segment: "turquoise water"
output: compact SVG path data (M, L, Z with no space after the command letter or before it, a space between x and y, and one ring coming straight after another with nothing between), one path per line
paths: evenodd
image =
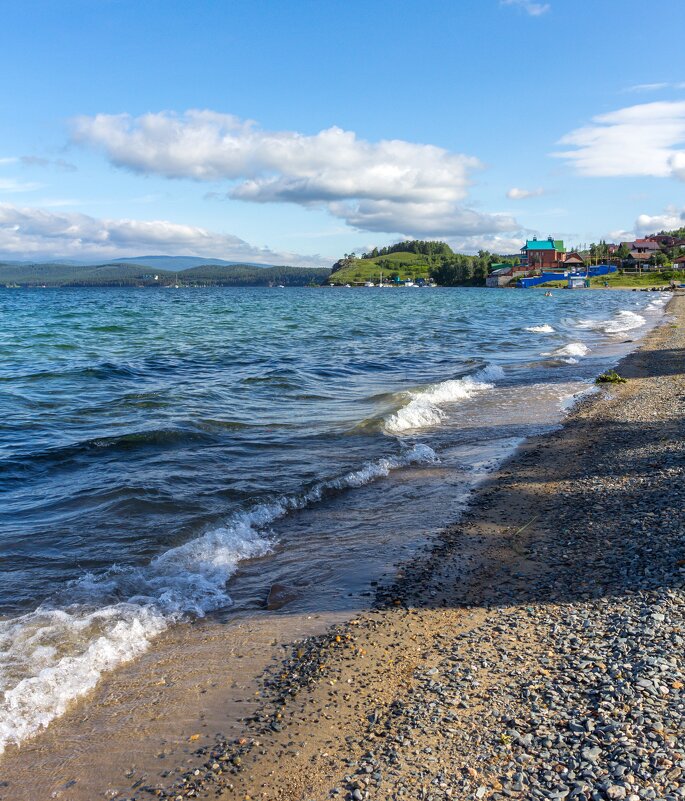
M649 292L556 292L550 299L537 291L405 289L224 289L136 290L94 289L0 290L0 689L0 744L23 740L63 711L70 700L92 687L102 673L140 654L163 628L186 616L258 607L275 579L310 588L308 604L339 606L356 586L355 577L392 561L394 544L448 522L478 480L524 438L558 422L565 403L629 348L660 316L665 298ZM449 503L436 477L450 485Z

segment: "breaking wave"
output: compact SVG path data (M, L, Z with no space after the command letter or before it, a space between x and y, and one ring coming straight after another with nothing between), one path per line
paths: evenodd
M526 331L536 333L554 333L555 329L551 325L547 324L541 324L543 325L538 325L525 328Z
M550 353L550 352L541 355L550 356L559 359L569 364L576 364L578 361L578 357L584 357L590 352L590 348L583 343L573 342L561 347Z
M491 365L470 376L444 381L419 390L405 393L410 402L386 418L383 427L386 432L392 434L401 434L407 431L436 426L446 418L447 414L442 407L459 401L468 399L479 393L487 391L494 387L494 381L503 377L504 373L500 366Z
M606 334L620 334L641 327L646 323L646 319L641 315L635 312L628 310L620 310L612 319L606 320L580 320L577 325L577 328L601 331Z
M88 574L67 586L64 593L69 605L47 604L30 613L0 622L0 687L5 693L0 705L0 754L9 743L19 743L38 732L66 710L70 702L93 689L102 674L144 653L152 639L174 622L189 614L200 616L233 603L225 586L241 561L267 554L275 542L269 526L290 512L300 510L336 492L362 486L389 475L390 471L414 464L438 462L438 457L428 445L418 444L394 456L382 457L346 474L316 484L299 496L285 497L235 515L225 524L155 557L148 565L136 568L114 566L101 575Z

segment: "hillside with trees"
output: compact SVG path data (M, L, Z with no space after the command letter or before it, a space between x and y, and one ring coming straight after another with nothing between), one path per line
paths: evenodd
M375 248L359 256L355 253L347 254L334 265L328 283L335 285L356 284L372 281L377 284L382 277L384 282L402 282L408 280L431 279L441 286L483 286L492 264L503 261L502 257L483 251L474 256L454 253L447 243L439 241L409 240L379 249Z
M176 271L154 269L149 266L127 263L111 263L95 266L63 264L22 264L0 263L0 286L101 287L146 287L179 285L196 287L209 286L268 286L273 285L296 286L320 285L330 276L330 270L326 268L274 267L257 267L250 265L232 265L228 266L209 264Z

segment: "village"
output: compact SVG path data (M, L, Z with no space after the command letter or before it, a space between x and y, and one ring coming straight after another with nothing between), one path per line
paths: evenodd
M685 270L685 239L663 234L657 234L617 244L602 242L598 245L593 245L587 250L566 250L563 240L558 240L550 236L545 240L534 237L521 248L520 255L507 262L495 263L486 279L486 286L492 288L527 288L551 284L572 289L586 288L590 286L590 280L618 272L638 274L650 270L655 271L667 269L678 271Z

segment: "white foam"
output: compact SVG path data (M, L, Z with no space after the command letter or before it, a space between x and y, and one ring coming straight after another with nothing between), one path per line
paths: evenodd
M669 299L669 295L661 295L650 302L646 308L647 311L661 311Z
M384 425L385 431L392 434L401 434L407 431L437 426L446 418L447 414L442 406L470 398L479 393L492 389L495 385L491 382L504 376L502 368L494 365L490 365L472 376L440 382L419 390L406 393L409 402L386 419Z
M554 333L555 329L551 325L547 324L541 324L543 325L533 326L525 328L526 331L536 333Z
M436 453L428 446L420 443L396 456L383 457L339 477L318 483L302 494L259 505L233 516L227 523L155 557L146 567L122 568L115 566L102 575L87 574L64 590L70 602L64 609L44 606L28 614L0 622L0 687L5 697L0 703L0 754L9 743L19 743L38 732L66 710L70 702L92 690L103 673L139 656L168 625L189 613L201 615L232 603L225 585L242 560L266 555L274 544L268 527L289 512L304 508L332 492L363 486L407 465L437 462Z
M605 320L580 320L577 324L578 328L589 330L597 330L607 334L620 334L643 326L646 322L645 318L641 315L635 312L628 310L620 310L613 319Z
M586 356L590 351L589 347L583 343L576 343L570 343L554 351L552 355L559 357L566 357Z
M560 359L569 364L574 364L578 363L578 357L586 356L590 351L589 347L583 343L575 342L561 347L551 352L545 352L541 355Z

